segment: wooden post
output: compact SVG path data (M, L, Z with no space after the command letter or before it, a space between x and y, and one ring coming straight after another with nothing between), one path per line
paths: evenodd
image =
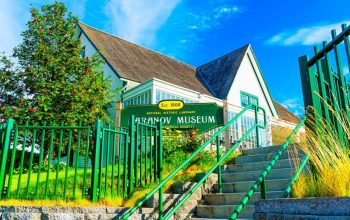
M121 131L122 130L121 125L121 114L122 106L122 102L117 102L116 105L116 110L115 125L117 131L118 127ZM116 135L116 146L119 146L120 136L121 135ZM117 157L119 161L119 156L120 152L119 151L119 147L117 147L116 150L116 159Z
M225 130L224 135L223 145L226 152L231 146L229 145L231 145L230 136L230 130L229 128ZM229 120L228 119L228 104L227 100L223 100L223 118L224 124L227 124Z

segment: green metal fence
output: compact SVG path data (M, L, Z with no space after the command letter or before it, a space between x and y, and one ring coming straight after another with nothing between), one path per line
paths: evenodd
M209 176L209 175L215 171L218 173L218 188L220 193L222 191L221 170L221 164L243 141L246 137L247 138L254 130L257 134L259 129L266 129L266 113L264 109L259 106L255 104L250 104L234 117L209 139L205 142L190 156L177 168L172 172L154 188L153 188L151 192L144 197L137 205L130 209L119 218L122 219L127 219L140 208L149 199L157 192L159 193L158 219L163 219L165 220L170 218L187 200L201 185ZM217 163L203 176L201 180L196 183L176 204L174 207L170 207L166 213L163 213L163 188L166 183L171 179L182 169L188 164L202 151L209 145L213 142L214 140L217 146ZM255 122L239 140L222 156L220 152L220 135L234 123L245 113L250 110L254 111L255 118ZM264 125L259 124L258 112L263 111ZM162 169L161 168L159 176L161 177L161 173ZM258 139L255 143L259 143ZM162 164L161 160L158 164ZM260 138L257 135L256 138ZM162 157L159 158L162 160Z
M348 141L344 134L341 124L344 118L350 119L348 90L344 73L343 59L345 53L347 66L348 68L350 65L350 42L349 40L350 28L343 24L341 33L337 35L335 30L331 31L332 41L328 43L324 41L320 50L316 45L314 48L314 54L310 59L306 55L299 58L299 64L303 90L304 102L306 108L312 106L312 112L314 115L315 123L322 123L322 120L326 122L329 129L335 130L339 137L339 140L346 146L348 146ZM334 110L335 114L331 114ZM339 118L335 117L337 114Z
M27 121L24 125L20 125L10 119L5 123L0 125L0 189L1 195L0 199L5 198L28 199L91 199L94 203L98 200L130 196L133 192L133 187L140 187L146 184L139 184L139 180L134 173L142 167L152 166L160 167L156 158L159 154L159 140L161 126L145 125L136 124L132 116L129 129L118 129L101 121L97 121L94 127L85 126L81 124L73 126L62 123L60 125L32 124ZM155 181L160 176L156 172L152 177L148 174L150 169L145 169L145 175L139 176L149 181ZM138 140L143 139L141 151L135 156L136 136L139 132ZM143 161L139 160L137 155L143 155ZM139 127L144 129L145 133L140 133ZM150 170L155 171L155 168Z

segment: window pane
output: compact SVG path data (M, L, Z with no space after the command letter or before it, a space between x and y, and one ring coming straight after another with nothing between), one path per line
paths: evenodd
M256 104L257 105L258 104L258 100L256 98L252 97L251 98L251 102L252 104Z
M246 107L249 103L249 97L247 95L243 94L241 94L241 103L242 107Z
M256 104L258 104L258 100L254 97L250 97L250 103L258 105ZM252 109L256 108L254 106L253 105Z
M152 99L152 94L150 90L147 94L147 103L145 104L151 104L153 100Z
M148 104L149 103L148 99L149 101L150 96L148 92L146 92L145 95L145 104Z
M147 93L143 93L141 96L141 104L145 104L146 102L145 98L146 94Z
M85 58L85 46L83 46L80 54L82 58Z
M157 89L156 94L156 103L157 103L161 100L161 96L159 91Z

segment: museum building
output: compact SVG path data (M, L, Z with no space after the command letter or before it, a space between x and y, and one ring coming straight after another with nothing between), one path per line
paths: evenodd
M151 104L156 104L163 100L181 100L185 103L215 103L226 108L226 121L232 118L250 103L255 103L265 109L268 121L268 129L260 130L261 146L272 145L272 127L277 126L292 129L300 120L272 98L259 66L251 45L246 45L214 60L200 66L195 67L112 35L80 23L77 33L83 47L81 56L91 56L99 51L105 62L103 66L104 75L112 80L112 89L122 88L121 96L122 108L129 106ZM232 142L239 139L254 123L254 111L249 111L241 117L231 127L229 136ZM244 141L247 147L255 146L255 134L253 133ZM108 110L114 119L116 115L115 105ZM217 128L205 133L210 136ZM262 124L262 114L259 112L259 120Z

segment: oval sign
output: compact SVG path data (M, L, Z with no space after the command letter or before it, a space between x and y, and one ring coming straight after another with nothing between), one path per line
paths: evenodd
M160 102L159 101L158 107L163 110L178 110L183 108L184 106L184 102L180 100L164 100Z

